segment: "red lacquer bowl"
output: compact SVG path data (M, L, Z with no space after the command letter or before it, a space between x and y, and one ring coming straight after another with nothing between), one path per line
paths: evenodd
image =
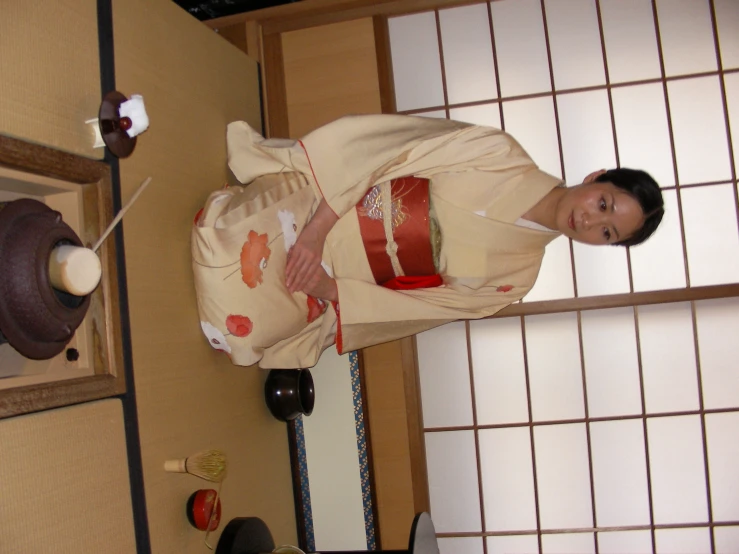
M209 530L213 531L217 529L219 525L221 516L221 501L214 489L200 489L192 494L188 499L186 511L189 522L197 529L203 531ZM215 515L211 518L214 507L214 502L216 502L215 509ZM208 524L210 520L210 529L208 529Z

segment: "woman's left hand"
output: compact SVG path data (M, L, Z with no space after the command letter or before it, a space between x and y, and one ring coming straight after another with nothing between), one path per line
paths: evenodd
M313 222L309 222L300 234L295 245L288 252L286 268L286 285L290 293L305 289L311 282L319 277L321 273L325 273L321 266L322 254L325 238Z
M325 200L321 200L315 213L299 235L297 241L288 254L285 272L286 285L290 293L300 290L304 290L324 273L321 267L322 255L325 241L329 233L338 220L338 217L328 205Z
M306 294L324 300L334 302L338 302L338 288L335 280L329 276L321 266L315 273L308 278L307 283L301 290Z

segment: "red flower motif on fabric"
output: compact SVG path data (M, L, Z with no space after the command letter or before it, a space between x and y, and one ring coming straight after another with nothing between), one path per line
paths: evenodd
M317 319L320 315L324 313L327 308L327 304L322 300L308 295L307 300L308 311L307 318L307 322L311 323Z
M497 287L496 291L499 292L505 293L510 291L513 290L514 287L511 285L505 285Z
M247 239L242 248L241 257L240 255L242 279L249 288L254 288L259 284L263 282L263 271L267 266L271 251L267 245L268 241L268 234L258 234L252 230L247 234Z
M226 319L226 327L231 334L237 337L246 337L253 331L253 323L248 317L240 315L229 315Z

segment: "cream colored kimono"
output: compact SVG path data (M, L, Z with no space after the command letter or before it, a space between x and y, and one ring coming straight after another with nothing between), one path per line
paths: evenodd
M444 120L388 115L344 117L309 134L302 141L266 140L242 121L228 126L229 167L245 187L228 187L211 195L193 227L192 244L196 289L202 327L212 346L228 353L235 364L279 368L313 367L324 349L335 342L341 353L407 336L458 319L474 319L488 316L523 297L535 283L545 247L557 234L516 225L516 221L561 181L540 171L516 141L500 130ZM429 178L432 200L442 235L440 269L444 286L398 292L376 285L373 279L360 234L356 205L373 185L408 175ZM339 299L338 310L302 293L288 294L284 284L285 256L323 197L340 218L324 247L323 266L337 281Z

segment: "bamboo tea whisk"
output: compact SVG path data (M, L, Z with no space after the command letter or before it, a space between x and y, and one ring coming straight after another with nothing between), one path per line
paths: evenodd
M166 461L164 465L165 472L187 473L212 482L221 482L225 477L227 469L227 460L224 452L217 450L208 450L196 454L186 458Z

